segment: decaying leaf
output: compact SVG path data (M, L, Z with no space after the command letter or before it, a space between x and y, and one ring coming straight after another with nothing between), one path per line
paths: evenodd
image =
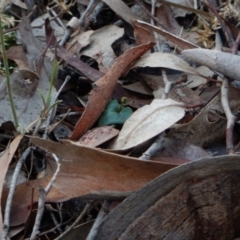
M151 161L142 161L135 158L127 157L102 151L97 149L84 146L77 146L68 141L63 144L53 142L38 138L31 138L31 142L44 149L55 154L62 159L61 164L61 168L56 181L46 198L46 202L61 202L73 198L83 196L81 197L114 198L124 198L164 172L176 166L176 165L162 163ZM49 159L49 163L52 167L53 173L41 179L32 180L17 186L15 192L11 212L11 225L18 225L25 222L28 212L28 207L31 203L32 190L34 189L34 197L33 201L36 202L38 197L37 193L39 185L46 186L54 173L55 166L55 162ZM6 199L7 191L3 190L3 206Z
M82 145L85 145L91 147L96 147L102 144L118 135L119 131L111 126L103 126L105 127L100 127L89 130L88 132L83 135L76 144L78 144L78 142Z
M159 99L154 99L150 105L147 105L135 111L125 123L119 135L109 147L110 149L117 150L122 150L131 148L140 144L148 140L157 135L165 130L170 127L184 116L185 112L184 105L171 99L165 99L167 100Z
M96 86L90 93L89 100L86 107L84 112L77 124L71 137L71 140L76 140L84 134L95 122L101 114L109 100L111 96L118 79L122 74L126 72L132 63L150 49L155 43L147 43L130 49L125 52L119 57L115 61L112 67L106 74L106 75L97 81L95 82Z

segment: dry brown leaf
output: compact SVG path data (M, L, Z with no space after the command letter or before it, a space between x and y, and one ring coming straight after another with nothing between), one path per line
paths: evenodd
M142 161L135 158L127 157L102 151L97 149L84 146L77 146L68 141L63 144L53 142L38 138L31 137L31 142L44 149L55 154L62 159L61 164L61 168L56 181L53 185L53 187L47 196L46 202L60 202L77 197L95 197L104 199L107 198L124 198L164 172L176 166L177 165L167 164L151 161ZM39 185L44 186L48 183L52 176L52 173L46 177L39 179L26 182L17 186L15 192L11 212L11 225L19 225L25 221L29 211L27 207L31 204L32 189L34 189L34 197L33 201L36 202L38 197L38 189ZM51 159L48 164L51 164L53 173L55 164ZM6 201L7 191L4 190L3 197Z
M154 99L151 104L143 107L134 112L127 120L124 124L122 129L119 135L109 147L111 149L116 150L120 150L129 149L138 145L152 138L165 130L170 127L184 116L185 112L182 104L171 99Z
M25 53L22 46L13 46L9 48L7 52L7 58L12 60L17 64L19 69L21 70L22 69L29 69L27 59L25 55Z
M119 131L111 126L105 126L96 128L90 130L82 136L76 144L80 143L80 145L85 145L91 147L96 147L104 143L118 135Z
M216 50L198 49L192 49L188 50L185 50L181 53L189 59L207 67L213 70L215 70L227 76L237 80L240 80L240 70L239 66L240 58L239 56L228 53L221 52Z
M131 68L144 67L159 67L177 70L187 73L196 74L194 75L198 75L200 74L185 61L179 57L175 55L168 53L166 53L156 52L151 54L145 55L138 60Z
M7 148L3 154L0 158L0 167L1 171L0 178L0 199L2 203L2 193L5 177L10 163L14 154L18 147L20 142L23 137L23 135L18 135ZM2 215L1 204L0 207L0 238L1 238L3 226L2 223Z
M107 72L105 76L95 82L96 86L90 93L89 100L83 114L75 127L71 140L76 140L84 134L95 122L101 114L109 100L111 96L117 81L120 76L127 71L131 64L135 61L152 47L155 43L149 43L147 44L138 46L130 49L125 52L119 57L116 60L111 69Z

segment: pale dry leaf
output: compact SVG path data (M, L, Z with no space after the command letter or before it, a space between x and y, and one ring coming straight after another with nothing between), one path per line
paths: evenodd
M123 36L124 30L121 28L114 25L109 25L96 30L90 37L91 45L87 48L82 51L81 50L81 55L85 55L90 57L94 59L98 62L99 66L99 69L103 72L107 72L105 71L109 70L113 63L116 58L116 56L111 46L113 42Z
M124 124L123 127L118 136L108 148L115 150L120 150L129 149L138 145L148 140L162 132L170 127L184 116L185 112L182 104L171 99L154 99L151 104L143 107L134 112L127 120Z
M51 16L47 13L46 13L33 20L32 24L31 22L33 36L42 41L46 41L45 24L46 19L49 18L50 20L50 25L54 32L54 36L55 36L57 40L61 40L62 36L63 37L65 30L62 26L59 26L56 21L52 20L51 21Z
M199 75L199 73L186 62L182 59L175 55L168 53L164 53L156 52L151 54L145 55L138 60L131 68L144 67L159 67L177 70L187 73L196 74L194 75Z
M152 96L153 94L150 88L143 82L139 81L140 82L136 82L131 84L126 85L122 85L123 87L124 88L128 90L132 90L131 91L143 94Z

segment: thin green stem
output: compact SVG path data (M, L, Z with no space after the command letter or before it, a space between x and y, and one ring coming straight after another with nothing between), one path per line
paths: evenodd
M0 17L0 38L2 50L3 63L4 63L6 78L7 88L9 100L13 116L15 128L16 128L16 130L19 125L14 103L13 100L11 89L10 83L9 70L7 58L5 48L4 42L3 31L1 19L1 15Z

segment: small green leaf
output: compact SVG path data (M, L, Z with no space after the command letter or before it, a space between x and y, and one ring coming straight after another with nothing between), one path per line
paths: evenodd
M127 107L123 107L123 106L119 104L117 100L113 100L109 102L105 110L101 116L98 123L98 126L103 126L119 124L123 124L130 116L133 112L131 108Z

